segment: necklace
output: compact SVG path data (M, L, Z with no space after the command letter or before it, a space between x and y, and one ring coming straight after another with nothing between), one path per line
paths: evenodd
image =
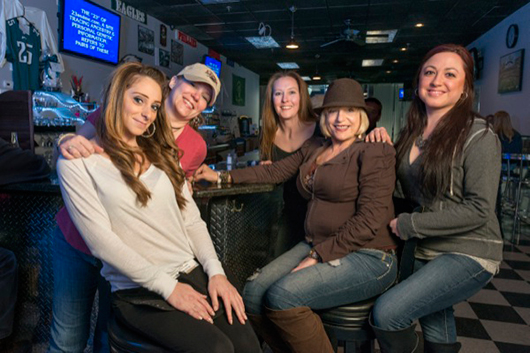
M178 131L179 130L183 128L185 126L179 127L175 127L171 126L171 129L174 130Z
M416 138L415 143L416 147L417 146L420 151L423 150L426 145L428 140L424 140L423 138L423 134L421 134Z

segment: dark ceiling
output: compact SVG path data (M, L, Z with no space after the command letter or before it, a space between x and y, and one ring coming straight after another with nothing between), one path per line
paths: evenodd
M127 0L126 2L167 24L193 37L206 46L260 75L260 80L263 85L273 73L280 70L276 62L296 62L301 68L297 71L302 75L313 76L317 70L324 82L340 77L351 77L363 82L410 82L422 56L435 45L449 42L467 45L524 5L530 0L270 0L243 0L239 1L215 0ZM341 41L322 47L320 46L339 38L346 28L345 20L350 20L352 29L358 30L363 40L367 30L399 30L392 43L359 45L353 41ZM273 49L257 49L243 37L258 36L258 28L261 22L271 27L271 36L282 47ZM291 38L291 6L297 7L294 16L294 36L300 47L297 51L284 48ZM383 65L378 67L361 67L362 59L384 59ZM415 23L423 23L424 27L416 28ZM408 48L404 52L399 48Z

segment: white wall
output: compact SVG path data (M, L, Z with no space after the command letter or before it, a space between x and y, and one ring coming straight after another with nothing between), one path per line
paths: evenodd
M511 115L514 128L524 135L530 135L530 4L528 4L506 18L493 28L475 41L468 45L468 49L476 47L483 58L484 62L481 78L474 83L480 93L480 114L485 115L492 114L499 110L505 110ZM497 93L500 57L520 49L525 49L522 86L522 91L502 94ZM519 37L515 48L507 48L505 42L507 29L512 24L517 24L519 28Z
M221 110L235 110L237 115L246 115L253 118L254 123L258 123L259 111L259 75L237 64L232 67L226 64L226 58L222 56L221 80L223 85L222 92L216 106ZM61 53L65 66L65 71L61 76L64 92L70 92L70 75L83 76L83 91L89 93L91 100L99 101L102 89L107 78L115 67L67 54ZM155 65L155 57L138 51L137 34L139 24L155 31L155 47L160 47L160 21L148 15L147 24L140 23L121 14L122 23L121 27L120 58L127 54L133 54L142 58L145 64ZM57 39L58 18L55 14L59 12L57 0L19 0L24 5L39 8L45 11L48 16L48 20ZM245 106L232 106L232 73L244 78L246 82ZM184 65L188 65L201 60L204 54L208 54L208 48L198 42L196 49L183 42L184 48ZM170 77L179 72L183 66L170 62L170 68L158 67ZM0 82L7 80L13 80L9 62L0 71ZM177 31L172 31L168 25L167 45L163 49L170 51L171 39L177 40ZM91 0L107 9L111 9L111 0Z

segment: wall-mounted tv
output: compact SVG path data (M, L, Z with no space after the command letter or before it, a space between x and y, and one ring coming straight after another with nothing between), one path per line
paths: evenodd
M221 61L210 56L206 55L205 55L203 60L205 65L212 69L217 75L219 77L220 77L221 65L222 65Z
M87 0L61 0L60 23L59 27L60 43L60 51L110 64L117 64L119 60L120 28L121 16Z

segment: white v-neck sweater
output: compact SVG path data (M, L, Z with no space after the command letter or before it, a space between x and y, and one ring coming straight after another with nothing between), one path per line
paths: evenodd
M94 256L103 261L102 275L112 284L112 291L142 286L161 295L166 299L170 296L177 282L176 275L180 272L197 265L194 259L198 260L209 277L224 273L203 220L187 186L183 185L182 192L188 202L184 210L179 209L171 182L164 172L153 165L139 178L151 192L151 198L145 207L140 206L136 199L136 194L125 184L119 171L110 160L96 153L88 158L68 160L61 157L56 165L64 202L73 221Z

